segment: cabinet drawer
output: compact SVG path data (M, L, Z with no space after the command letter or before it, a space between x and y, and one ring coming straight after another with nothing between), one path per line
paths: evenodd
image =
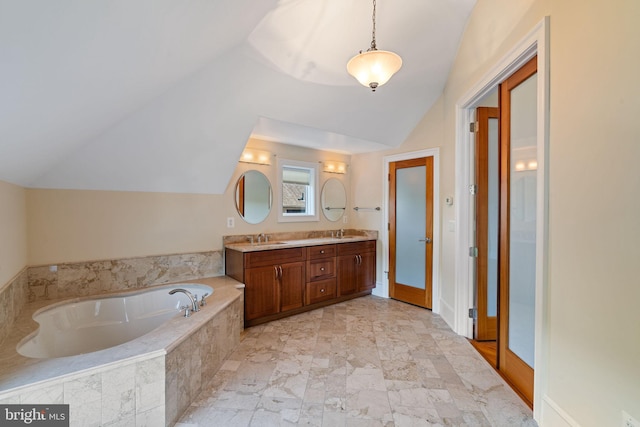
M326 258L314 260L307 260L307 281L315 281L335 277L336 267L336 261L335 257L331 258Z
M336 245L322 245L320 246L312 246L307 248L307 259L311 260L312 259L335 257L336 255Z
M336 278L320 281L307 283L306 287L305 300L306 305L308 305L332 299L336 297Z
M337 244L337 255L349 255L360 254L366 252L375 252L376 248L376 240L370 240L368 241L364 241L339 244Z
M294 262L304 261L306 253L305 248L301 247L299 248L294 248L270 250L260 251L245 253L245 268L249 268L273 265L277 265Z

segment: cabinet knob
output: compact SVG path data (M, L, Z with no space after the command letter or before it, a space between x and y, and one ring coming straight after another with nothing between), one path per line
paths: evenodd
M321 250L320 253L323 254L326 252L323 250Z
M324 287L323 289L320 289L320 293L324 293L325 291Z
M321 267L320 270L323 271L326 269L323 267Z

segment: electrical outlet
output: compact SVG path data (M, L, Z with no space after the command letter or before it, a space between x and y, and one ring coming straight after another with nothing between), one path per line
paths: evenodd
M346 224L348 223L348 218L345 214L343 217L343 223Z
M622 411L622 427L640 427L640 422L634 418L629 414L625 411Z
M227 228L234 228L235 226L235 222L233 217L228 217L227 220Z

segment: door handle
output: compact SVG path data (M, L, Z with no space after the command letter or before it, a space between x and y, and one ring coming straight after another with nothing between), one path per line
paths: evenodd
M418 240L419 242L432 243L431 238L427 237L424 238L426 239L420 239Z

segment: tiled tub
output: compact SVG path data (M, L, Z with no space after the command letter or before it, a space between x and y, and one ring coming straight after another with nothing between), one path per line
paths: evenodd
M0 350L0 403L49 404L70 403L70 421L72 426L147 426L172 425L220 367L226 357L238 343L243 323L243 293L238 282L226 277L217 277L191 281L211 286L215 293L207 299L207 305L187 319L177 315L159 328L135 340L107 349L82 355L48 359L34 359L21 356L15 350L16 344L38 326L31 318L33 312L51 302L35 302L26 306Z

